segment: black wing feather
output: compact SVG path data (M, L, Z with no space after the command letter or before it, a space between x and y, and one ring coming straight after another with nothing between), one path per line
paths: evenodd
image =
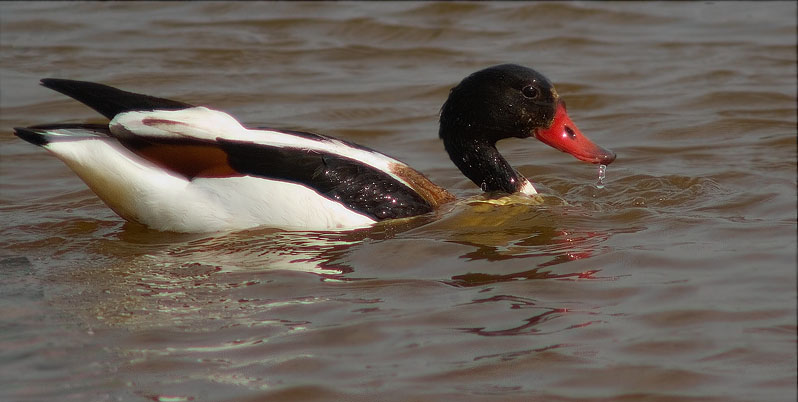
M187 103L124 91L113 87L97 83L64 79L46 78L41 80L42 85L75 99L87 105L109 119L113 119L117 114L130 111L173 110L178 110L195 107Z
M228 156L228 162L232 168L241 173L272 179L287 181L303 185L330 199L341 203L348 208L378 220L402 218L420 215L433 211L433 207L417 193L386 173L358 161L335 154L303 149L269 146L241 141L221 139L216 139Z

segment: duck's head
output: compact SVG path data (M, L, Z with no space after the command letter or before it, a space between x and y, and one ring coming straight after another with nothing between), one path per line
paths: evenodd
M536 70L513 64L504 64L487 68L471 74L451 90L448 98L441 109L439 134L454 163L473 181L487 191L500 190L510 192L518 191L522 177L515 171L501 166L503 161L490 161L499 154L491 155L495 150L495 142L505 138L523 138L534 137L546 144L586 162L608 164L616 159L615 153L595 144L583 135L567 114L565 104L550 81ZM517 176L494 180L486 176L511 175Z

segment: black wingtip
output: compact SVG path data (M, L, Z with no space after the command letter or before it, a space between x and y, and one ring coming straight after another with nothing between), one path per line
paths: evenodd
M13 133L21 139L38 146L44 146L50 143L47 136L29 128L15 127Z
M45 78L40 80L40 84L45 87L61 93L79 101L92 108L109 119L113 119L117 114L130 111L171 110L177 110L194 107L190 104L182 102L124 91L107 85L84 81L54 78Z
M44 78L39 81L40 85L64 94L68 96L77 88L86 86L93 87L98 87L113 88L103 85L85 81L55 78Z
M52 88L53 86L57 86L57 83L65 81L70 81L68 80L61 79L55 78L44 78L40 80L40 84L48 88Z

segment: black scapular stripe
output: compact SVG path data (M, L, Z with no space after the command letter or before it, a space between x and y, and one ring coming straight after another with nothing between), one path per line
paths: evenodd
M113 87L97 83L64 79L46 78L41 80L41 85L61 93L81 102L95 110L109 119L113 119L117 114L130 111L175 110L179 110L194 107L190 104L182 102L124 91Z
M420 215L433 211L432 206L414 191L384 172L355 160L338 155L305 149L268 146L241 141L218 139L219 143L228 155L228 162L233 169L244 174L297 183L312 189L324 197L340 203L351 210L364 214L378 220L402 218Z

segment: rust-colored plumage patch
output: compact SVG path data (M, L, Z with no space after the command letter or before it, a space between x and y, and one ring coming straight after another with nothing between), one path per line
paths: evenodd
M162 126L178 126L176 125L190 126L187 123L179 121L165 119L147 118L142 119L142 124L153 127Z
M434 208L437 208L444 204L455 200L454 196L446 190L431 182L427 177L415 170L405 165L392 163L389 168L392 172L403 179L422 197Z
M227 154L215 144L191 143L165 143L143 142L127 142L126 146L137 154L151 162L165 169L179 174L189 179L197 177L208 177L213 178L243 176L240 172L235 171L229 164Z

